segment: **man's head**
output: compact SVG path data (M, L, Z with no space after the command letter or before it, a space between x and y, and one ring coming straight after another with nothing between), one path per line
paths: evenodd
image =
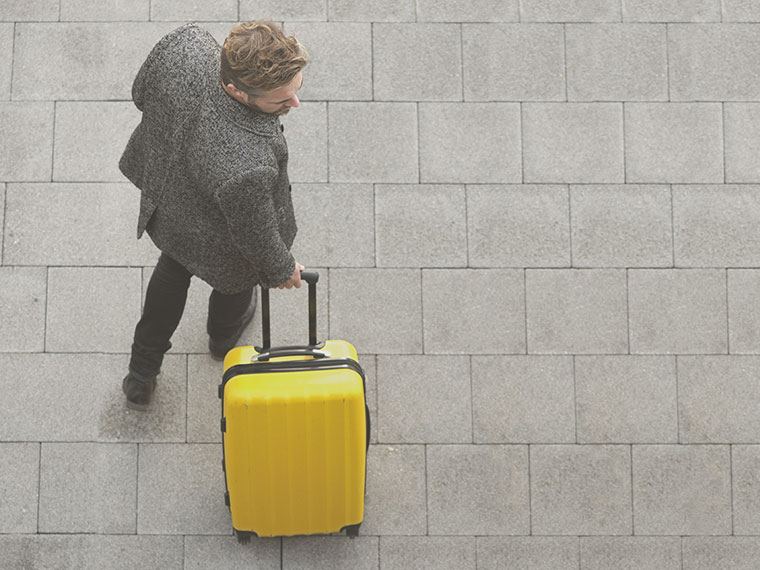
M308 54L294 36L286 37L280 27L269 21L252 21L240 24L231 31L221 50L221 80L225 90L230 96L242 103L264 113L281 115L287 113L291 107L297 107L300 103L296 94L303 82L301 71L308 63Z

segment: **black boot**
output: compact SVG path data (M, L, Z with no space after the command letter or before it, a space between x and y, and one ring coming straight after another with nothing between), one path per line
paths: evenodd
M252 320L254 315L257 303L257 298L255 294L251 303L243 316L241 323L237 330L232 336L222 339L216 339L209 336L209 348L212 358L220 361L224 359L228 351L235 347L243 333Z
M146 411L150 403L153 392L156 386L156 379L154 378L149 381L142 381L130 373L123 379L123 390L126 395L126 404L127 408L139 411Z

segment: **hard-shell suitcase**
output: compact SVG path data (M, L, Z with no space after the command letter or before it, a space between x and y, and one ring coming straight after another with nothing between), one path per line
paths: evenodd
M309 283L309 346L270 347L268 290L262 288L261 303L264 347L238 347L225 356L223 380L218 392L222 402L223 466L227 490L225 498L230 509L233 527L240 543L248 542L251 536L285 536L334 533L345 529L348 536L357 536L363 516L369 431L369 414L366 402L364 373L358 362L355 348L347 341L331 340L318 344L316 336L316 285L319 274L304 272L301 277Z

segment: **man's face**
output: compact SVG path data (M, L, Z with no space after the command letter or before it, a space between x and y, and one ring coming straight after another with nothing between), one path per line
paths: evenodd
M248 96L248 105L259 112L276 115L286 115L292 107L299 107L300 103L297 93L303 83L302 73L299 71L290 83L282 87L273 90L267 91L262 95L257 97Z

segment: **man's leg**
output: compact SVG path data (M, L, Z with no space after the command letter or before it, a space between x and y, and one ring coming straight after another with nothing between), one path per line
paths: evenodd
M177 327L184 311L188 289L192 275L184 267L167 255L162 253L154 270L148 286L142 317L136 326L128 374L124 381L123 387L126 394L128 407L141 410L146 409L155 386L155 379L160 370L164 355L171 347L170 339Z
M255 311L257 301L256 290L252 288L232 295L225 295L214 289L210 295L207 325L207 331L209 335L209 349L213 358L221 361L228 351L236 345L240 337L252 319Z

